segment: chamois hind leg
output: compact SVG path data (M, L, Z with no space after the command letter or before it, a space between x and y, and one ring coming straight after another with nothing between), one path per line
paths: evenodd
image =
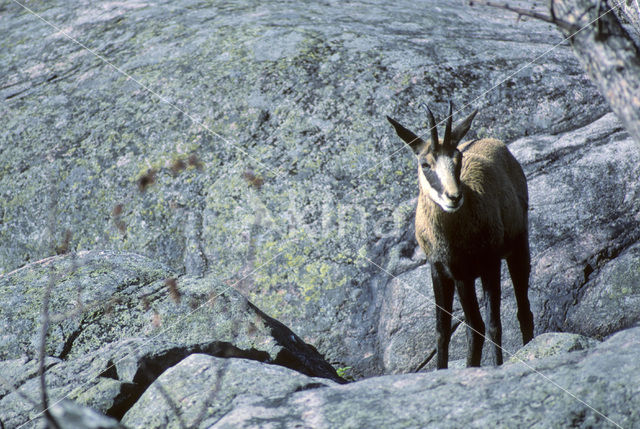
M432 282L436 308L437 367L439 369L443 369L448 367L448 355L451 332L451 320L454 290L454 282L444 274L443 269L436 264L431 264Z
M485 271L481 277L484 295L485 309L485 319L487 322L487 331L488 337L491 342L490 349L494 352L492 353L494 366L503 364L502 343L502 330L500 314L501 294L500 274L501 264L501 260L497 260Z
M467 359L467 367L474 366L480 366L481 361L482 349L484 341L485 327L480 312L475 290L475 279L460 281L455 282L461 304L465 315L467 326L467 340L468 344Z
M534 329L533 315L530 309L530 304L528 296L530 269L530 257L528 239L527 235L523 235L517 242L512 253L507 258L507 263L514 288L517 305L517 313L523 340L523 344L527 344L533 337Z

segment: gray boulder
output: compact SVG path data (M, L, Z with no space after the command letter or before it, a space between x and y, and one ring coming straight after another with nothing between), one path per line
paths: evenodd
M85 355L47 366L46 378L48 395L54 416L62 418L66 421L91 421L101 413L119 421L128 411L130 416L122 421L128 427L163 427L166 419L178 422L183 413L172 407L163 410L162 405L158 403L158 395L165 395L164 386L173 394L197 395L196 408L205 402L210 412L210 405L207 401L221 401L224 395L214 396L208 392L216 392L222 387L229 392L226 397L233 398L236 393L231 386L248 394L256 387L255 381L240 376L250 368L255 368L251 362L270 362L260 372L267 384L265 392L274 396L285 391L305 388L309 386L338 384L325 378L313 378L270 361L266 352L254 351L254 355L230 350L232 346L225 347L218 344L187 346L157 338L133 338L109 344ZM14 387L0 396L0 419L8 427L17 427L24 424L28 427L44 427L44 420L39 410L39 400L40 380L36 375L20 381L20 364L25 366L24 362L5 361L0 364L3 378L8 379ZM219 368L210 373L193 363L193 356L215 363ZM233 408L232 404L224 402L217 412L219 417ZM185 386L187 393L175 390L194 379L199 380L202 384ZM185 403L193 414L188 418L195 419L202 413L200 409L191 409L191 403ZM235 356L253 360L231 359ZM214 415L205 414L208 422ZM87 425L75 428L91 427Z
M624 319L621 314L630 307L624 303L640 294L638 284L632 274L637 266L636 249L640 236L639 222L640 214L640 146L631 139L611 113L586 127L552 138L527 138L516 141L510 146L525 166L531 192L530 224L533 261L533 295L538 297L535 311L540 332L551 330L571 331L603 337L638 321L638 313L632 309ZM584 307L581 302L588 290L593 291L595 281L603 289L610 280L606 277L617 271L622 272L614 287L625 293L611 293L603 305L610 309L607 318L596 322L603 327L596 333L585 316L578 324L575 312Z
M519 350L507 360L511 363L526 362L534 359L538 359L575 351L585 350L593 347L600 343L598 340L580 335L568 333L545 333L536 337L530 342Z
M635 324L640 318L640 244L635 244L625 249L619 249L619 254L611 259L594 275L590 276L580 292L580 296L568 310L566 323L567 329L581 332L596 337L601 338L626 327Z
M127 429L122 425L115 419L110 418L103 415L88 407L83 407L72 401L64 400L51 406L51 415L60 429Z
M170 268L136 254L95 251L49 258L35 262L0 277L0 323L1 335L0 360L35 356L39 346L41 314L41 306L46 288L53 287L50 305L53 321L48 337L46 354L61 359L80 356L105 344L141 332L146 329L149 333L153 302L168 298L168 288L163 282L172 276Z
M298 427L329 428L401 427L420 428L498 427L502 428L523 427L555 428L560 427L635 427L640 425L640 386L638 378L640 361L636 358L640 350L640 328L634 328L617 334L591 349L556 355L552 357L522 363L506 364L499 368L487 367L443 370L424 374L411 374L374 377L344 386L320 388L293 393L283 401L272 404L267 399L255 402L238 400L238 406L215 424L215 428Z
M336 384L325 379L311 378L285 368L241 359L222 359L195 353L164 373L150 386L136 403L125 415L122 422L129 427L160 428L179 427L209 427L237 408L252 407L262 408L266 411L274 405L285 400L296 392L332 386Z
M196 350L206 350L215 355L243 357L282 364L313 376L325 376L340 381L334 370L313 347L307 344L283 324L265 314L251 303L231 285L224 285L210 278L171 277L169 269L140 255L105 252L85 252L80 254L55 257L33 264L0 277L0 301L7 303L0 308L0 325L4 329L1 359L12 359L32 355L38 349L40 308L45 288L52 283L52 301L50 307L52 323L47 341L47 354L63 360L81 357L107 344L126 338L146 337L150 340L176 344L181 346L185 355Z

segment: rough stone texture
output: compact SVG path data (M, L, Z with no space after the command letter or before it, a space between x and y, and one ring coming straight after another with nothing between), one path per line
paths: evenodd
M579 301L569 309L567 316L568 329L582 332L588 335L600 338L637 322L640 318L640 245L636 244L623 251L614 261L607 264L585 284Z
M560 389L559 385L624 427L633 427L639 423L637 374L639 362L636 357L640 347L640 327L616 335L603 343L571 334L551 333L541 335L516 355L527 363L510 363L498 368L451 370L417 375L375 377L339 388L331 381L306 376L286 368L237 358L222 359L200 354L192 354L160 375L129 410L121 421L129 427L179 427L180 420L188 427L208 427L217 422L218 427L379 427L517 427L534 424L538 427L562 427L572 424L576 427L607 427L602 417ZM137 364L145 350L158 350L159 344L146 345L139 341L127 341L105 347L87 359L78 359L72 369L66 362L49 372L50 384L63 386L51 392L68 391L79 385L85 385L70 397L105 411L110 408L99 402L115 392L122 398L122 390L106 388L140 381L141 369ZM118 362L112 376L106 374L92 381L88 368L98 373L111 361ZM33 380L22 389L33 388L37 381ZM68 378L71 371L77 375L76 379ZM61 382L62 376L71 386Z
M37 377L39 368L38 361L23 357L18 359L13 359L0 361L0 397L4 397L12 391L13 387L21 385L33 378ZM61 362L61 360L55 358L47 357L45 361L45 368L49 368L56 364Z
M531 191L530 225L533 260L532 278L536 320L539 332L561 330L593 335L588 326L594 323L583 316L584 325L577 326L577 319L567 320L567 314L576 311L585 292L585 286L609 272L634 272L632 252L640 238L640 184L637 179L640 175L640 147L629 138L613 115L609 114L590 125L570 133L551 138L527 138L514 142L511 147L525 167ZM639 286L632 276L621 276L617 287L625 290L619 294L611 294L606 305L611 311L610 318L594 322L602 325L599 337L610 334L637 321L632 312L629 318L622 320L620 312L613 310L640 293ZM627 258L619 259L621 254L628 254Z
M383 118L387 113L424 133L424 101L441 117L449 98L462 110L480 109L469 137L495 136L506 141L525 169L530 186L533 267L531 297L537 332L570 331L602 339L639 321L640 151L612 114L566 45L552 26L486 8L470 8L449 0L377 2L324 2L167 0L114 2L103 0L28 2L53 28L12 1L0 1L0 369L11 385L32 396L37 390L35 357L41 296L53 272L57 278L51 305L55 318L47 345L50 393L120 418L162 372L195 353L277 363L310 374L334 377L333 370L308 343L314 344L336 367L351 367L352 378L432 369L434 327L429 270L413 238L412 221L417 191L414 160ZM297 392L263 406L251 399L236 404L218 424L373 427L390 424L421 427L451 421L451 426L601 426L601 418L520 365L378 378L347 385ZM595 348L538 360L537 367L624 426L638 425L637 330L623 332ZM36 415L33 406L4 384L0 393L0 419L11 428ZM508 355L521 347L509 278L503 271L503 343ZM463 324L454 334L451 356L453 367L467 354ZM290 371L283 379L285 393L303 376ZM70 35L111 62L119 71L65 36ZM165 279L175 277L179 298ZM266 313L232 291L237 288ZM213 294L217 299L195 312Z
M70 250L98 249L139 253L193 276L209 275L221 282L235 282L263 310L292 328L338 366L351 366L354 377L412 370L430 355L433 307L421 301L405 305L425 310L402 320L411 325L411 335L395 338L397 321L381 320L381 314L405 313L399 300L391 311L384 300L395 295L389 276L367 261L363 255L396 275L408 273L425 295L430 282L408 272L420 264L410 230L411 210L402 209L417 193L413 159L384 120L385 113L420 128L424 122L423 101L441 114L450 97L459 108L469 103L480 110L470 136L496 136L509 142L525 136L537 136L527 141L545 146L526 172L532 177L532 195L553 195L565 167L555 161L570 157L574 144L583 155L595 147L634 160L636 155L616 152L618 144L630 145L617 124L603 127L597 138L576 139L556 156L558 133L580 132L609 110L572 55L553 27L533 20L517 22L512 15L444 0L424 1L295 3L279 1L208 2L203 0L107 2L30 2L31 8L59 28L54 29L9 0L0 4L0 202L0 273L52 255L54 247L63 248L67 229L71 231ZM582 259L609 248L610 237L598 234L587 252L552 238L572 233L557 220L572 212L553 213L555 206L533 205L532 222L537 249L562 248L532 290L539 332L569 328L564 316L584 279ZM598 185L616 202L623 188L632 198L638 187L614 160L597 157L617 173ZM625 224L637 214L637 197L588 221L594 231L605 231L624 210ZM585 208L605 197L592 188L566 197ZM134 78L130 79L66 38L66 32ZM515 351L519 343L508 325L505 346ZM454 358L464 356L464 341L457 340ZM425 332L417 344L412 344L412 332ZM575 187L589 173L575 174ZM603 176L598 168L588 186ZM174 105L169 106L139 83ZM142 193L138 185L154 181ZM512 314L505 301L505 321ZM388 355L404 356L390 363Z
M51 414L61 429L127 429L122 425L115 419L107 417L88 407L81 406L72 401L64 400L57 403L51 407Z
M546 334L543 341L535 340L544 359L531 359L523 363L508 363L499 368L452 369L422 374L394 375L375 377L341 386L326 380L308 377L285 368L242 359L221 359L199 354L192 355L161 375L124 417L123 422L130 427L180 427L180 419L185 427L244 428L271 427L332 428L404 427L413 428L500 427L578 428L601 427L636 427L640 420L640 328L634 328L616 334L604 342L571 352L558 352L558 344L567 343L567 334ZM577 343L575 336L569 342Z
M616 9L614 11L623 24L627 24L630 28L627 30L631 35L635 35L636 37L635 41L636 45L640 46L640 3L634 0L613 0L612 4Z
M237 407L268 407L284 401L295 392L332 386L336 384L323 379L311 378L282 367L266 366L258 362L240 359L221 359L195 353L164 373L151 385L140 399L125 415L122 422L129 427L160 428L183 427L209 427Z
M577 334L563 333L545 333L536 337L530 342L519 350L508 359L509 363L525 362L536 359L558 355L564 353L589 349L600 343L597 340Z
M166 370L195 354L225 357L214 361L223 362L234 357L240 357L262 362L272 362L266 353L255 350L250 353L235 349L231 346L212 342L206 344L186 346L159 338L133 338L108 344L97 350L67 361L59 361L49 365L46 374L49 398L52 405L65 398L119 420L138 400L152 383ZM39 380L34 373L30 378L21 377L18 365L12 361L0 363L4 376L15 388L5 390L0 397L0 419L10 428L29 422L26 427L44 427L44 423L35 407L22 398L20 394L27 396L38 402ZM262 373L279 375L278 385L294 385L291 389L298 388L300 384L297 380L303 380L305 385L309 383L331 385L336 383L326 379L317 379L279 365L269 364ZM205 393L215 389L215 384L197 387L202 400L213 397ZM152 412L144 418L153 420L156 411L161 409L145 407L146 412ZM241 382L240 378L233 376L228 381L232 386ZM204 383L204 379L199 379L197 371L190 374ZM27 362L26 367L35 366L34 362ZM148 427L141 423L132 427ZM222 363L222 368L226 368L227 364ZM220 408L226 412L229 408ZM246 389L252 386L245 384Z
M46 288L53 284L50 311L55 319L49 332L46 354L64 359L80 355L128 335L138 335L144 332L151 334L151 305L157 301L164 302L167 296L164 280L171 276L171 270L161 264L139 255L128 253L122 254L110 252L83 252L77 255L57 256L38 261L0 277L0 338L0 360L12 359L36 355L40 339L41 304ZM148 300L147 309L144 309L143 296Z
M210 278L170 277L168 269L140 255L105 252L84 252L77 255L67 255L47 259L0 277L0 301L10 304L0 307L0 322L3 329L3 360L32 354L39 342L38 321L43 292L53 275L52 300L50 307L52 321L47 342L47 354L62 359L74 358L96 350L105 344L126 338L143 337L189 347L218 347L227 355L241 354L257 359L286 365L305 373L338 379L332 367L326 363L313 347L305 343L287 327L265 314L234 289L234 285L221 284Z
M554 11L567 22L571 23L571 27L559 26L563 34L567 38L591 79L597 84L599 90L635 141L640 145L640 98L636 97L640 89L640 45L636 44L633 39L621 24L615 13L600 12L589 0L555 0ZM597 18L597 26L592 24ZM584 27L584 31L576 31Z
M0 419L10 427L21 424L38 415L33 405L21 398L16 389L39 402L37 365L33 358L37 349L42 296L53 275L52 301L50 307L52 321L46 351L51 357L47 359L47 385L53 402L66 397L112 416L120 419L124 413L162 372L193 353L205 353L212 356L239 357L285 366L301 373L344 382L316 350L279 322L269 317L249 302L230 285L223 285L210 278L177 277L173 293L166 281L169 269L140 255L108 252L84 252L77 255L64 255L46 259L0 277L0 302L8 304L0 306L0 324L2 328L0 410Z
M46 375L47 389L52 407L63 399L71 400L80 406L85 406L120 419L124 413L139 397L147 386L163 371L188 356L189 352L186 347L153 339L134 338L105 345L97 350L66 361L58 361L53 365L49 365ZM0 398L0 419L9 427L16 427L25 423L27 427L46 427L37 407L23 398L23 394L39 404L39 380L36 373L28 378L21 378L19 369L10 360L8 365L3 361L4 377L9 379L14 388L6 391ZM35 361L27 362L26 367L36 366ZM205 350L195 350L201 352Z
M123 386L132 384L133 376L128 377L124 370L120 372L121 380L106 371L114 362L131 352L134 341L129 340L122 344L112 344L69 361L56 360L55 365L49 365L46 373L47 389L52 407L59 399L66 398L75 402L104 412L110 409L122 396ZM37 375L37 365L35 361L21 362L25 368L34 367L36 370L27 378L21 377L20 368L12 361L2 362L2 376L10 381L13 387L4 391L0 398L0 418L6 427L14 428L24 424L28 427L46 428L39 410L33 403L39 404L40 382ZM130 358L120 364L122 368L134 358ZM26 395L32 401L27 401L22 395ZM117 374L116 370L110 371Z
M568 427L584 428L595 427L615 427L611 421L623 427L635 427L640 424L640 387L638 377L640 365L637 355L640 351L640 327L616 334L605 342L589 350L563 354L544 359L529 361L530 368L519 363L507 364L500 368L488 367L438 371L425 374L397 375L374 377L344 386L309 390L295 393L274 406L265 401L261 404L239 404L234 410L216 423L213 428L292 427L323 428L405 427L409 428L510 427L534 427L545 428Z

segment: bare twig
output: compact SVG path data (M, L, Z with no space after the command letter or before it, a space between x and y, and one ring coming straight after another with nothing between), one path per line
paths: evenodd
M551 0L549 6L550 10L550 14L548 15L522 8L512 6L507 3L503 3L484 0L469 0L469 6L479 5L503 9L517 14L519 18L525 16L544 21L553 24L566 30L573 31L577 29L575 25L559 19L555 15Z
M623 2L618 2L614 7L608 8L606 1L576 0L550 0L551 17L519 8L512 7L507 4L481 0L473 0L471 4L475 3L499 8L554 23L569 42L591 79L599 88L602 94L634 140L640 142L640 100L637 96L640 85L640 48L629 35L616 16L612 11L619 10Z
M180 428L186 429L189 427L184 423L183 415L179 407L171 396L164 387L159 379L160 375L149 369L149 367L144 363L144 359L139 354L135 345L132 344L130 353L140 365L139 370L147 380L149 380L149 386L153 385L164 399L170 409L177 417ZM115 367L115 364L111 365Z
M44 292L42 307L42 314L40 338L39 351L39 362L38 373L40 382L41 398L41 406L48 426L54 429L61 429L49 409L49 404L46 383L45 371L46 349L47 336L50 324L49 305L52 291L55 285L56 280L55 265L51 264L49 268L50 273L47 285ZM53 254L56 248L55 239L56 215L57 199L56 185L54 180L55 174L51 174L51 178L49 194L51 198L49 206L48 230L50 247ZM48 158L52 159L52 154L48 154Z
M39 351L39 368L38 372L40 381L41 393L41 403L44 414L48 424L55 429L59 429L59 426L49 410L48 398L46 385L45 372L46 340L50 322L49 317L49 303L52 289L55 283L55 275L53 265L51 265L49 281L43 298L42 309L41 335Z
M176 416L178 420L179 424L182 429L187 429L187 426L184 421L181 411L174 400L164 388L161 383L157 378L154 382L154 388L158 390L165 400L169 407Z
M207 415L206 415L208 407L207 406L208 404L213 402L221 388L224 375L226 370L229 363L229 359L225 359L222 365L217 368L216 373L216 384L210 392L207 398L203 403L200 411L192 425L194 427L198 427Z

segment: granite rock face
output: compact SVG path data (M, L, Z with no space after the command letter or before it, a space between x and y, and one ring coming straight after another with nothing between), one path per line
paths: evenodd
M253 406L260 408L283 401L297 392L337 385L327 380L309 377L282 367L265 365L257 362L241 359L222 359L195 353L164 373L154 382L140 399L124 416L122 423L129 427L161 428L175 426L182 420L185 427L210 427L231 412L239 408ZM170 406L172 400L175 405Z
M532 187L532 228L534 249L553 247L564 232L558 221L564 216L541 199L552 193L559 176L579 184L583 175L565 176L557 149L596 157L598 147L631 160L638 154L615 151L620 142L632 145L613 119L595 135L581 134L609 110L568 49L551 26L535 21L519 21L496 10L441 1L370 3L210 2L191 0L181 2L80 2L71 7L61 0L32 7L56 29L12 2L3 3L0 29L6 36L1 53L0 160L1 243L0 273L52 255L53 247L137 252L190 276L212 275L221 281L236 282L252 302L299 333L339 366L351 366L354 377L410 370L430 356L432 331L431 305L418 295L389 307L397 283L370 261L395 275L408 275L423 295L432 289L411 233L412 201L417 193L414 161L383 118L388 114L424 132L424 101L441 116L449 98L462 110L480 109L469 137L495 136L509 142L524 138L515 153L523 160ZM533 278L539 332L565 327L571 290L584 281L584 258L608 251L607 237L594 238L588 256L568 247L543 279ZM627 201L621 206L602 206L596 221L584 220L595 230L606 229L624 211L626 225L638 212L633 169L624 171L613 158L604 163L622 174L606 176L607 199ZM411 313L402 325L420 335L417 345L409 336L397 337L392 316L398 312ZM604 196L591 190L570 197L586 208ZM562 300L547 286L548 276L559 278ZM407 357L391 363L387 357L391 350ZM110 62L112 66L68 38L73 38ZM529 164L524 152L540 144Z
M0 2L0 345L0 356L13 384L34 389L40 302L44 288L54 275L53 313L67 315L54 322L46 348L52 383L62 386L95 363L98 374L106 371L110 359L134 342L141 356L174 356L128 396L138 359L126 377L111 373L93 387L98 396L76 394L75 401L119 417L160 374L193 353L277 363L289 370L340 381L331 365L352 379L429 370L434 366L434 311L429 270L412 234L416 192L415 160L384 119L387 114L422 133L426 132L424 102L442 118L450 98L463 114L480 109L468 137L496 137L506 141L528 176L530 196L530 237L533 260L530 296L537 334L563 330L601 340L639 322L640 146L628 137L553 26L447 0L378 2L199 1L57 1L28 3L39 18L13 1ZM521 347L510 280L503 269L503 342L506 358ZM451 361L466 355L465 325L459 325L452 340ZM140 344L162 330L162 341L155 352ZM0 401L21 401L5 385ZM189 313L213 295L221 295L201 312ZM25 404L14 418L24 422Z

